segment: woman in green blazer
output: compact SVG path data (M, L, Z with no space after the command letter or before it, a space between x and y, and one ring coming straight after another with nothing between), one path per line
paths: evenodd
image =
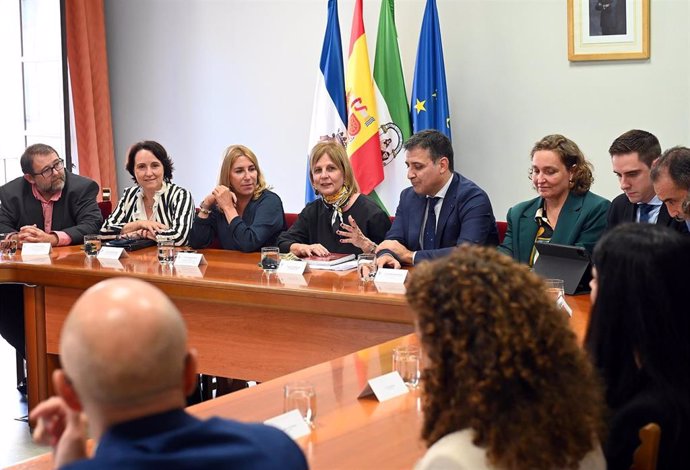
M546 136L535 144L531 152L532 165L530 171L532 183L539 197L517 204L508 211L507 218L508 227L503 243L499 246L499 250L520 262L533 265L536 252L534 245L537 240L567 245L577 245L586 248L590 253L606 227L606 215L611 202L589 191L593 181L592 166L585 158L578 146L568 138L558 134Z

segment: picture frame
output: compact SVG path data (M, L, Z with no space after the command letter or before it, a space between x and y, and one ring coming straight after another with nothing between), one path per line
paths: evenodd
M568 31L568 61L634 60L639 59L650 59L650 0L567 0Z

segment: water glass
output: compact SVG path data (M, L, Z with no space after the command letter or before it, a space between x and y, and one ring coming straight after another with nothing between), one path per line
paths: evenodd
M316 414L316 397L315 388L313 384L309 382L295 382L284 385L284 405L283 410L286 412L297 409L308 424L313 427Z
M84 235L84 249L86 256L91 258L97 256L101 248L102 244L101 235Z
M12 236L8 239L6 234L0 234L0 256L6 256L11 257L16 253L18 244L16 236Z
M261 250L261 265L262 269L266 272L275 272L278 268L280 261L280 253L278 247L262 247Z
M420 360L421 362L420 349L418 346L410 345L395 347L393 353L393 370L398 372L402 378L403 382L410 388L415 388L418 386L420 377Z
M357 266L359 277L361 281L366 282L373 281L375 277L377 271L376 258L376 254L359 254L357 261Z
M546 293L552 298L553 302L559 305L563 298L564 294L564 281L560 279L545 279Z
M158 259L159 263L165 265L173 265L175 258L175 249L174 240L169 237L162 237L157 237Z

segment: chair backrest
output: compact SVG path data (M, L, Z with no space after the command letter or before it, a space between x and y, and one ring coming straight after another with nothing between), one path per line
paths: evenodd
M286 213L284 214L285 218L286 228L289 229L294 223L297 219L299 214L295 213Z
M102 188L102 201L97 203L98 205L104 220L112 213L112 209L111 192L110 188Z
M655 423L650 423L640 428L639 432L640 444L635 451L633 455L633 463L629 470L656 470L659 450L659 446L661 431L660 426Z
M499 244L501 244L504 240L507 229L507 222L505 221L496 221L497 230L498 232Z

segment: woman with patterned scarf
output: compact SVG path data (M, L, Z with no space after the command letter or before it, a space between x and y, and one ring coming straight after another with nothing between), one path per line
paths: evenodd
M325 256L331 253L344 253L348 254L373 253L378 243L382 241L391 225L389 217L373 200L360 193L355 177L344 147L335 140L321 141L312 149L310 157L310 180L316 193L320 198L308 204L302 211L293 225L279 236L278 242L281 252L289 252L299 257L312 256Z

